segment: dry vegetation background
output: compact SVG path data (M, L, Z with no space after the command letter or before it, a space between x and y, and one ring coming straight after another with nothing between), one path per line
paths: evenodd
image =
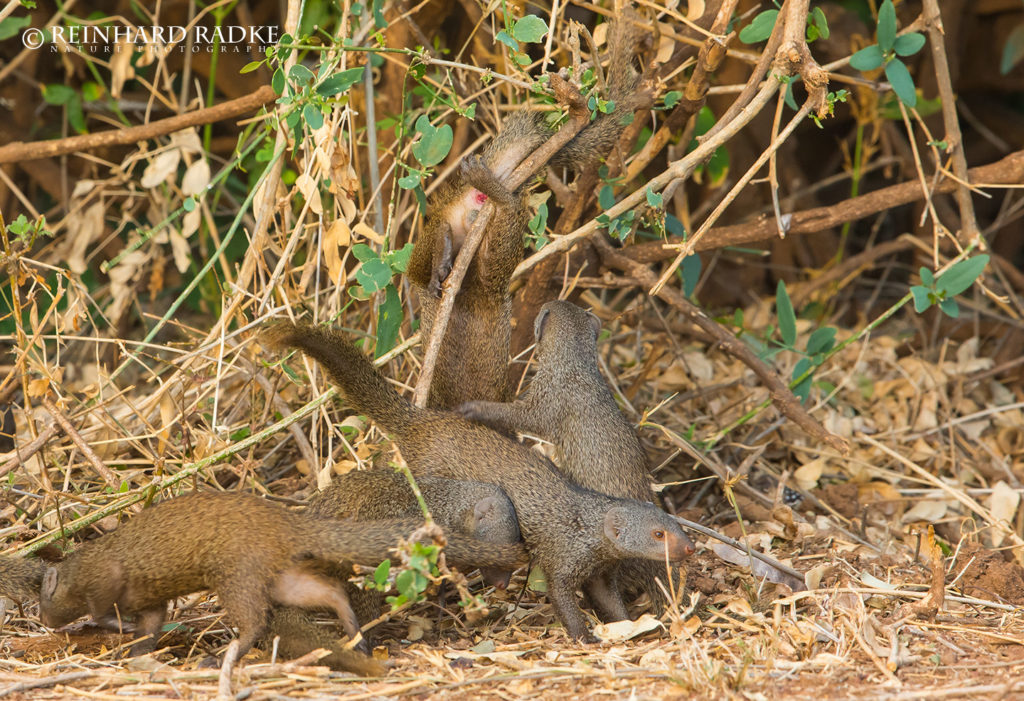
M233 688L249 698L417 696L863 698L1021 698L1024 633L1024 513L1019 506L1024 463L1024 232L1020 184L1024 179L1024 69L1012 61L1024 21L1021 0L946 1L898 2L899 28L929 37L922 50L902 58L917 89L916 110L901 106L881 71L850 68L849 55L875 42L876 0L783 3L771 39L746 45L736 34L771 5L753 2L646 0L635 5L646 39L636 48L658 100L637 115L604 171L567 188L556 172L530 196L537 218L516 281L516 353L528 349L537 308L559 294L594 309L607 328L599 351L624 410L637 425L667 502L677 513L743 539L806 574L807 592L721 558L722 547L706 539L689 565L681 601L656 630L631 629L591 648L567 643L548 604L517 575L509 591L486 593L491 616L471 622L454 601L418 604L391 616L376 632L395 666L385 679L353 680L320 668L248 660ZM545 102L522 87L544 70L573 65L573 19L590 28L622 8L603 3L321 2L240 2L67 2L64 14L42 0L31 10L11 2L0 14L36 27L82 20L151 25L276 25L305 46L241 73L264 55L251 46L219 52L121 46L110 52L26 50L15 33L0 40L0 204L4 273L0 286L2 535L9 554L93 537L160 490L243 489L296 505L335 474L366 466L387 439L332 400L322 374L296 358L285 373L251 339L260 322L283 314L330 322L367 338L389 375L415 386L421 359L413 300L394 255L422 229L416 185L428 196L468 152L477 151L509 111ZM0 697L203 698L216 693L216 675L194 665L231 639L215 605L197 595L174 612L173 655L125 661L117 656L122 639L82 624L58 635L39 626L34 603L7 607L3 622ZM982 279L958 298L959 317L915 309L907 296L922 266L933 271L983 251L991 257ZM802 408L782 386L805 357L816 369ZM698 254L675 272L683 254L658 242L686 229ZM820 125L805 116L840 88L848 95ZM553 29L535 41L512 21L530 12ZM794 339L775 297L781 279L797 313ZM793 79L794 109L784 106L770 69ZM626 249L595 248L587 238L606 237L610 218ZM290 91L277 103L269 88L279 67ZM820 11L831 33L804 42ZM437 162L421 145L440 138Z

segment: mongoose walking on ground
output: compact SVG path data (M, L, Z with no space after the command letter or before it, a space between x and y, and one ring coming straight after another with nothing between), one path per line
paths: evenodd
M417 240L406 273L419 297L422 335L427 338L432 332L442 287L476 215L490 197L496 210L458 293L437 362L427 405L433 408L452 408L468 400L506 401L509 397L507 375L511 328L511 275L523 256L523 240L529 215L522 201L530 182L512 193L503 184L516 166L553 135L544 114L520 110L506 119L502 129L478 157L471 158L431 196L423 231ZM646 98L633 64L637 32L626 18L611 22L608 32L608 61L603 96L616 106L610 114L598 113L596 119L554 155L550 165L582 171L610 152L632 114Z
M308 558L323 562L351 561L374 563L382 561L397 541L419 525L414 521L369 522L361 524L311 517L251 495L235 493L196 493L166 500L140 513L111 533L82 545L60 563L45 570L40 597L40 615L45 626L58 627L89 613L98 621L112 615L137 614L139 634L151 637L132 646L132 655L153 649L165 616L167 600L208 588L218 594L219 602L239 629L239 655L246 653L264 630L271 603L308 608L333 608L352 638L358 634L358 624L338 580L323 576ZM449 540L452 557L462 556L496 566L513 566L523 559L520 547L478 543L454 534ZM368 660L365 669L379 668Z
M653 502L657 499L651 487L647 458L634 429L622 414L598 366L596 345L601 326L596 316L567 301L551 301L543 306L535 321L537 371L530 384L518 399L509 403L474 401L463 404L457 411L462 415L504 432L529 434L553 444L555 451L555 462L566 476L576 484L605 494ZM640 583L658 609L662 594L652 579L659 574L665 579L665 569L643 563L629 563L625 570L608 575L640 576Z
M579 639L594 640L574 594L583 585L604 616L626 615L620 593L606 587L603 579L590 577L615 562L631 558L679 561L694 551L692 544L673 518L651 504L604 495L572 485L546 459L528 448L481 425L446 412L412 407L373 367L342 333L321 327L298 326L285 322L269 328L262 338L272 346L298 348L321 363L353 409L372 418L394 438L413 472L463 479L488 480L502 488L514 504L526 545L548 578L548 594L569 636Z

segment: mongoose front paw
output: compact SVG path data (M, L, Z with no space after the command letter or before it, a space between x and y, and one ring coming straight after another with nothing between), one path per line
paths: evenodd
M490 180L494 177L491 171L484 161L481 155L477 154L472 154L462 159L460 163L460 168L462 176L471 184L484 180Z

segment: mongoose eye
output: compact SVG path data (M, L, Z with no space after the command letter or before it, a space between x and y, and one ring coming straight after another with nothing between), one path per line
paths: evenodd
M660 530L655 530L653 533L654 538L659 541L664 540L665 536L665 531L658 529Z

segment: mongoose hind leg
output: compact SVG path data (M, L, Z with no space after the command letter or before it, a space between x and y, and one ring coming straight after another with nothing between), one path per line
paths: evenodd
M454 257L451 227L445 226L440 236L435 239L431 275L428 287L428 292L439 299L442 295L442 286L450 274L454 263Z
M605 571L591 578L585 588L588 595L602 620L607 623L629 619L616 574L617 568L610 568Z

